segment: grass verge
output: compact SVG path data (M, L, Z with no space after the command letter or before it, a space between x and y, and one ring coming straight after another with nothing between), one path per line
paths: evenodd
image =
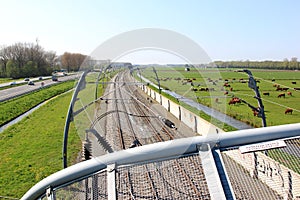
M1 162L0 169L0 196L7 196L16 198L20 198L26 191L39 181L62 168L62 154L61 156L63 137L63 132L66 114L72 93L66 93L50 101L39 109L28 116L20 122L10 127L0 134L0 158ZM70 164L74 162L81 148L81 142L75 130L74 124L71 124L69 133L68 150L68 163Z
M47 100L55 96L63 93L69 90L74 87L74 81L66 81L68 82L63 82L59 84L30 93L10 100L6 101L0 103L0 111L1 109L0 118L0 126L1 126L12 120L31 109L32 108L46 100Z

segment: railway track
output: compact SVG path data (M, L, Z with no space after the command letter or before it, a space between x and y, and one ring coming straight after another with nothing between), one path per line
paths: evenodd
M204 191L205 178L201 166L201 162L199 156L193 156L195 157L183 158L178 158L168 161L161 161L159 165L155 163L148 163L135 166L130 166L117 170L117 183L116 187L118 192L118 199L170 199L174 198L201 199L209 199L209 193L207 187ZM168 127L157 117L153 117L154 113L150 113L150 109L146 107L134 93L133 89L126 85L122 85L121 87L117 87L118 84L114 84L114 94L116 114L118 131L118 137L120 141L120 148L125 149L133 145L128 143L130 137L132 141L138 141L138 145L142 145L155 142L160 142L174 139L175 137L179 137L176 130ZM143 129L143 131L151 132L151 140L141 137L143 134L138 133L138 128L134 127L136 123L143 124L147 127L147 130ZM123 83L127 81L123 75L119 77L116 77L115 81L121 80ZM145 116L143 117L136 117L135 121L129 117L129 113L134 113L135 116ZM199 183L198 179L202 180L202 184ZM128 101L126 106L125 99L129 100ZM122 131L123 129L129 130L131 131ZM123 116L123 120L119 119ZM203 176L200 178L199 174ZM165 165L168 170L163 166Z

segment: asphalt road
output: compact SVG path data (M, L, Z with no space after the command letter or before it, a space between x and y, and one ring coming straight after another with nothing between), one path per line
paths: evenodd
M0 102L16 97L21 95L27 93L31 92L40 88L42 84L40 83L44 82L44 87L47 86L54 84L56 84L60 82L69 80L74 79L78 76L76 75L69 75L71 76L58 77L58 81L53 81L50 79L48 79L42 80L38 82L33 82L36 84L32 85L27 85L27 84L14 87L2 90L0 90ZM36 79L31 79L31 81L34 81L38 79Z

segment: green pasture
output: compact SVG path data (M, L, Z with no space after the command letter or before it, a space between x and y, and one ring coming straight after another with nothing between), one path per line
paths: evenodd
M253 106L257 107L258 105L257 100L254 98L255 94L253 90L248 87L248 75L243 72L236 72L235 70L227 69L191 69L191 71L185 71L184 68L160 67L155 67L158 75L161 87L166 89L166 88L184 96L190 98L203 104L218 110L241 121L243 121L255 127L261 127L262 125L261 119L253 115L252 109L246 104L227 105L232 97L237 97L244 100ZM259 90L264 104L267 123L268 126L293 123L298 123L300 120L300 91L293 90L296 88L300 88L300 71L257 70L251 70L254 77L258 82ZM142 75L152 81L153 83L158 84L152 68L146 68L141 70ZM275 84L282 88L288 88L287 91L277 91L276 90ZM192 91L192 89L200 89L202 88L208 88L212 91ZM285 114L286 108L293 108L293 114ZM186 78L193 79L193 86L185 80ZM285 98L277 98L280 93L285 93ZM224 82L229 83L230 87L224 87ZM269 92L269 96L263 95L264 92ZM288 90L293 95L291 96L287 95ZM292 82L296 82L296 84L292 84ZM227 95L223 94L227 91Z

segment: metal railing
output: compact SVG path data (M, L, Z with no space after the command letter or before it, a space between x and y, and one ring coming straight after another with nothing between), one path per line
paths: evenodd
M228 148L275 140L295 137L300 136L300 123L295 124L284 125L260 128L213 134L205 137L201 136L180 139L152 144L117 152L112 153L85 161L69 167L49 176L38 183L29 190L21 199L37 199L46 195L48 189L48 193L51 197L51 192L62 186L92 175L106 168L109 164L122 165L131 164L160 159L164 159L189 153L198 152L201 144L210 144L211 148L220 149Z

